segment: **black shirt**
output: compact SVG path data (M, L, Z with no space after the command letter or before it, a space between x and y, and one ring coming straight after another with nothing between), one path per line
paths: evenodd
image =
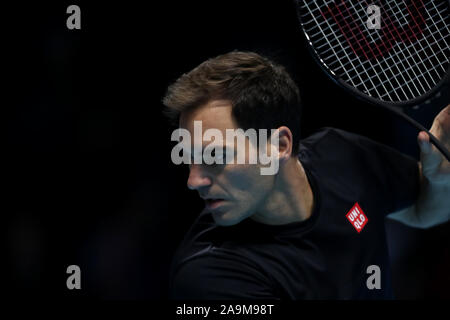
M384 219L386 215L413 204L419 192L419 174L417 161L394 150L364 137L333 128L326 128L301 141L299 158L304 168L314 196L314 208L311 217L304 221L277 226L266 225L247 219L236 225L227 227L216 226L209 212L202 212L191 228L174 257L171 273L171 294L174 299L386 299L393 299ZM381 288L368 289L367 281L374 271L366 269L373 264L379 267ZM346 217L357 202L360 215L362 209L363 216ZM360 224L354 224L355 218L359 220Z

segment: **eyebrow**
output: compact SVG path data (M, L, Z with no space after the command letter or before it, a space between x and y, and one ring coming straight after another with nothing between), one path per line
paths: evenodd
M204 151L207 146L211 146L215 148L223 149L226 152L235 152L235 146L231 147L231 146L224 144L226 145L221 145L217 144L217 145L212 144L208 144L206 145L202 145L201 149L200 149L202 156L204 152ZM193 156L194 154L193 149L194 151L194 147L191 147L190 150L190 155Z
M223 149L227 151L231 151L232 149L234 152L235 146L224 145L216 144L218 145L213 144L210 144L202 146L201 150L203 153L206 148L207 147Z

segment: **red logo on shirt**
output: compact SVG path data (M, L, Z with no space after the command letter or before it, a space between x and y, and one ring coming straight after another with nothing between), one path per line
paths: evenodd
M351 209L346 215L346 216L350 223L351 223L359 234L369 220L357 202L355 204Z

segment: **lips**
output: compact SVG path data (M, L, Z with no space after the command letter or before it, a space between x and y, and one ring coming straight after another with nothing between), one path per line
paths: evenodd
M207 209L215 209L221 205L225 200L223 199L205 199L205 202Z

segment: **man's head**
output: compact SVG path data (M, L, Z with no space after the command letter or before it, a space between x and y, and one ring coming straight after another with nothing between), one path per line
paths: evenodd
M297 87L284 68L255 53L235 51L206 61L188 73L183 75L169 87L163 101L172 117L178 119L180 127L186 129L194 136L194 121L201 121L203 131L210 129L217 129L226 136L225 129L267 129L278 129L280 162L282 163L298 154L300 117L301 108L299 92ZM261 164L247 164L225 164L221 165L191 164L188 187L197 190L202 198L206 199L206 205L219 225L234 225L265 207L276 187L277 175L265 176L260 173ZM259 147L247 140L245 156L247 160L250 152ZM234 147L224 142L224 149Z

